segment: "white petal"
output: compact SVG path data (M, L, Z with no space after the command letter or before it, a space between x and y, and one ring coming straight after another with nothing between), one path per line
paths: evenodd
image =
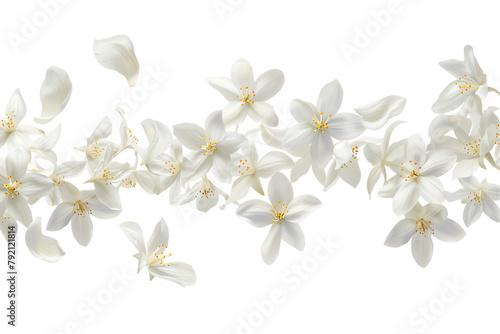
M26 244L31 253L36 257L45 261L52 263L59 261L65 254L59 245L56 239L42 235L41 222L40 218L37 218L28 228L25 235Z
M353 139L357 137L363 133L365 129L362 124L360 116L352 114L340 113L333 116L328 122L329 128L325 129L327 133L336 139L341 140L346 140Z
M406 218L398 222L389 233L385 241L384 245L391 247L400 247L408 242L415 232L416 224L415 220Z
M396 215L401 215L406 213L411 210L418 200L419 196L419 191L418 187L417 182L413 181L405 181L402 185L397 191L394 197L392 205L393 205L393 210Z
M28 204L25 199L21 196L17 195L10 199L8 203L8 212L18 221L22 223L27 227L32 223L32 216L30 208Z
M208 83L214 88L218 90L228 101L233 101L237 100L239 101L236 96L238 95L238 91L233 82L231 79L223 77L213 77L207 79Z
M272 176L275 172L280 171L286 169L291 169L294 165L293 160L287 155L281 152L272 151L266 154L259 160L255 166L256 168L256 176L266 178Z
M145 245L143 234L140 225L132 221L122 222L119 226L124 233L141 255L146 254L146 250Z
M478 220L481 215L483 211L482 204L481 206L474 202L470 201L469 200L465 206L463 213L463 219L466 226L469 227L475 222Z
M243 217L247 222L256 227L262 227L267 226L272 223L274 217L270 210L272 210L272 206L268 203L261 200L249 200L239 205L236 211L236 215Z
M428 154L425 164L422 168L420 172L422 174L434 176L438 177L444 174L450 170L454 165L456 161L456 155L448 151L444 150L438 150L432 151Z
M248 106L242 105L241 101L232 101L227 104L224 108L222 112L223 122L226 127L237 125L243 123L248 113Z
M340 168L337 168L337 164L335 160L330 166L326 175L324 183L324 191L327 191L336 183L340 176Z
M261 253L263 261L267 264L270 265L274 263L278 256L280 247L282 230L282 225L278 222L272 223L272 225L268 235L264 241L261 248Z
M20 193L24 196L31 198L40 198L46 195L50 191L54 184L51 179L41 174L33 173L25 174L21 179L22 184L20 188Z
M21 148L16 148L8 153L5 162L7 176L11 178L11 181L20 180L22 176L26 173L27 166L29 162L29 156L25 149Z
M439 96L437 100L432 106L432 111L436 113L445 113L453 110L457 108L463 104L466 100L468 98L468 94L462 94L460 89L456 86L456 81L453 81L445 87Z
M301 195L294 198L289 204L287 209L290 211L286 214L285 219L287 222L294 223L299 223L303 221L311 214L320 208L322 204L320 200L314 196L308 195Z
M24 100L21 94L19 89L16 89L12 94L7 104L5 111L6 115L11 118L14 125L17 126L21 120L25 117L26 111L26 105Z
M418 181L418 186L420 195L427 201L431 203L435 203L437 204L442 203L445 199L444 190L442 185L438 178L431 176L420 176L417 181Z
M295 119L300 123L304 122L309 124L318 112L316 106L308 102L296 99L291 102L290 107L290 112Z
M423 139L420 135L416 134L408 138L405 150L405 156L407 161L412 160L410 161L417 162L421 166L425 165L426 159L426 147Z
M122 35L119 35L99 40L94 40L93 49L96 59L103 67L114 70L123 75L127 79L129 86L133 87L136 84L139 73L139 64L135 54L133 44L129 37Z
M253 179L256 176L250 175L244 175L239 177L234 181L232 185L230 198L229 200L231 203L239 200L245 197L247 194L251 186Z
M482 83L483 76L483 72L476 59L473 50L471 46L468 45L464 47L464 61L465 67L467 71L466 73L470 73L472 77L473 78L481 83Z
M463 160L457 163L453 171L453 178L465 178L470 176L475 173L475 172L478 168L478 159L476 158L471 158L473 159L469 159Z
M204 137L207 137L206 132L199 126L194 124L188 123L178 124L173 126L173 133L182 144L188 148L192 150L199 150L201 145L205 145Z
M94 183L97 199L102 203L112 209L121 209L121 202L118 189L112 184L106 184L105 181L98 181Z
M447 242L455 242L460 240L464 238L466 234L463 228L458 224L454 221L450 219L445 219L442 223L434 225L433 223L429 226L434 229L434 236L440 240Z
M142 157L144 164L148 164L166 150L172 141L172 134L167 126L160 122L149 119L147 119L141 122L148 139L149 145Z
M341 170L340 176L344 182L345 182L350 185L354 188L356 188L360 181L361 177L361 172L359 166L357 158L356 160L354 160L350 163L346 164Z
M86 200L88 203L87 207L91 210L92 210L92 215L98 218L103 219L108 219L113 218L119 215L121 211L121 209L112 209L100 202L97 198L95 194Z
M88 139L88 143L91 143L97 140L103 139L109 137L112 132L112 124L109 118L110 117L105 116L99 123L91 135Z
M283 86L284 82L284 75L282 71L277 69L273 69L266 72L259 76L255 82L255 87L254 89L256 94L255 99L257 101L266 101L271 98L280 91Z
M388 122L390 118L400 114L403 110L406 104L406 99L399 96L392 95L381 99L362 106L353 109L363 118L363 126L368 129L374 130L378 130Z
M155 193L159 183L158 179L156 175L147 170L139 170L135 172L135 174L137 179L137 183L141 186L142 189L149 194L153 194Z
M446 220L448 214L447 210L444 206L439 204L429 203L422 208L422 212L419 214L423 217L416 218L418 217L415 217L416 219L425 218L425 220L430 221L432 225L439 224Z
M255 101L255 102L248 106L248 115L252 120L256 122L260 122L267 126L274 127L278 126L278 118L274 109L273 106L268 103L259 101Z
M253 90L254 85L254 81L252 68L250 64L246 60L242 59L238 59L232 66L231 71L231 77L237 89L248 87Z
M335 115L338 111L341 105L343 97L343 90L338 80L334 80L324 86L320 92L317 103L317 108L320 113L324 113L326 115Z
M225 127L222 118L222 111L215 111L208 115L205 121L205 126L207 137L213 142L220 142L224 138L225 132Z
M281 232L281 236L282 240L286 242L293 247L299 250L299 251L303 251L305 247L305 239L303 231L299 224L288 224L284 223L286 224L282 224Z
M412 253L415 260L418 265L422 267L426 267L432 259L433 251L433 243L431 237L424 234L420 234L418 233L413 235L411 245Z
M46 70L46 77L40 89L40 99L42 103L42 110L40 118L35 118L35 121L42 124L50 122L54 118L65 108L70 98L72 91L72 83L67 73L58 67L52 66Z
M292 186L290 182L282 173L278 172L271 178L268 187L268 194L270 201L272 205L276 205L280 202L287 205L292 201L293 197L293 190Z
M393 198L401 186L402 186L407 183L405 182L404 184L399 176L400 175L396 175L384 182L383 186L379 189L378 194L381 198Z
M313 141L311 145L311 159L313 163L320 169L324 169L331 160L333 156L333 143L331 137L325 134L321 133L316 133L314 137Z
M74 215L73 210L73 203L63 202L56 207L51 216L47 224L47 231L56 231L60 230L67 225L73 216Z
M150 258L153 257L156 250L162 246L168 246L169 236L169 232L168 227L164 219L163 218L156 224L155 228L150 237L148 241L147 248L147 253Z
M295 182L302 176L306 174L309 170L311 166L311 159L309 155L308 155L304 157L303 157L296 161L293 168L292 167L290 178L291 178L291 182Z
M371 198L371 192L372 192L375 185L379 179L381 174L381 170L380 167L376 166L370 171L370 173L367 179L367 188L370 200Z
M74 237L81 246L87 246L90 242L92 238L93 232L93 225L91 219L89 215L83 217L79 215L74 215L71 220L72 233Z
M168 280L178 284L184 287L194 285L196 282L196 275L193 268L188 264L180 262L174 262L166 266L153 266L149 267L149 273L155 277Z
M18 229L18 225L16 221L10 217L4 216L6 215L1 214L0 217L0 230L2 233L6 241L9 239L9 232L12 232L12 227L17 236Z
M484 213L494 221L496 222L500 222L500 211L498 206L491 198L487 197L485 197L481 204L483 208Z
M55 129L46 135L44 135L41 137L32 142L32 147L41 150L51 150L57 143L60 137L61 133L61 125L59 124ZM41 130L34 128L36 130L41 131ZM42 133L43 135L43 130Z
M288 151L295 151L307 146L312 143L315 134L314 129L309 123L300 123L295 125L288 129L283 139L283 148Z

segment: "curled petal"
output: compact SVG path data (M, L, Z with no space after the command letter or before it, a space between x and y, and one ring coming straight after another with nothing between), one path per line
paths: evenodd
M45 261L52 263L59 261L65 254L59 245L56 239L46 236L42 234L41 223L41 219L37 218L27 229L25 237L27 246L31 253L36 257Z
M70 98L72 91L72 83L67 73L58 67L52 66L47 70L45 79L40 90L40 99L42 103L42 112L40 117L35 119L36 122L42 124L50 122L54 118L65 108Z

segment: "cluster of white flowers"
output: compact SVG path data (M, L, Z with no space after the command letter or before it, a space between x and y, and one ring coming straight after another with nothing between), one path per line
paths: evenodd
M260 252L265 263L272 264L277 258L282 240L299 250L304 250L305 240L300 223L321 206L320 199L310 195L295 196L291 185L310 170L327 191L340 179L355 188L360 183L359 150L363 150L366 159L373 167L366 180L369 196L382 175L385 183L377 190L380 197L393 198L393 213L406 216L390 232L385 242L386 246L399 247L412 239L412 252L416 262L424 268L432 258L432 235L443 241L457 241L465 236L464 230L448 217L443 202L461 199L465 206L463 218L466 227L476 221L483 212L494 221L499 222L499 186L476 179L473 175L478 167L486 168L486 162L498 170L500 163L499 121L492 106L483 111L483 98L489 93L500 93L487 85L486 77L476 61L471 47L466 46L464 61L452 60L442 62L441 66L457 78L445 88L432 108L434 112L442 114L459 109L454 115L440 115L430 124L428 145L419 134L391 143L392 132L403 121L396 121L388 125L383 138L359 137L367 130L378 130L403 111L407 100L398 96L390 96L357 108L351 113L339 113L343 96L342 85L336 80L324 85L315 104L297 99L291 102L290 111L297 124L287 128L279 127L275 110L267 101L280 91L284 83L283 71L272 69L255 79L251 65L241 58L232 65L230 78L220 77L209 78L208 83L222 94L229 102L222 110L209 114L203 127L190 123L176 124L171 132L168 126L156 120L146 119L141 124L147 139L147 146L141 146L129 127L124 113L117 109L123 119L119 128L120 143L111 142L112 124L107 116L101 121L87 140L86 146L78 148L82 155L82 160L59 162L53 148L60 136L60 125L48 134L38 128L20 124L26 113L26 106L19 90L13 92L0 127L0 146L6 145L8 152L0 162L0 175L5 192L0 198L1 229L5 236L9 227L20 222L27 227L26 244L35 257L51 262L59 260L64 253L55 239L42 234L40 218L33 220L30 207L43 196L48 204L55 207L46 227L47 231L59 231L71 222L72 232L77 242L85 247L91 240L93 231L92 218L108 219L117 217L121 211L120 189L139 186L149 194L157 195L168 190L170 205L182 205L194 201L197 209L206 212L217 206L222 210L231 205L237 207L236 214L256 227L271 226ZM168 228L162 217L146 246L140 225L134 222L121 223L121 229L138 250L139 270L147 266L151 278L160 277L185 286L195 284L196 277L192 266L179 262L168 262ZM121 35L94 42L94 54L100 64L125 76L129 85L133 87L139 76L139 66L132 43L128 37ZM56 67L50 67L41 88L42 115L34 120L40 124L49 123L66 107L72 91L72 84L66 72ZM453 193L446 192L439 178L453 168L453 176L465 187ZM81 189L67 180L85 171L90 175L86 182L92 189ZM258 194L265 195L262 181L267 179L269 201L254 199L241 202L252 189ZM256 126L242 134L238 131L248 116ZM124 151L132 152L131 158L123 160ZM259 157L263 144L268 151ZM290 169L289 179L283 172ZM392 170L395 175L389 176L387 170Z

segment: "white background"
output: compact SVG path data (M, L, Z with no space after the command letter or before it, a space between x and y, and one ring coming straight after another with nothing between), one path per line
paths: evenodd
M433 261L423 270L412 259L409 244L394 250L383 245L386 235L400 218L393 215L390 200L374 197L369 202L365 185L370 166L362 160L363 179L356 190L340 182L326 194L310 174L294 185L296 193L311 193L321 198L324 206L302 225L306 236L306 249L301 253L283 243L277 262L269 267L262 262L259 250L268 230L254 228L234 215L235 206L201 215L190 206L178 209L168 206L168 193L157 197L145 195L139 188L122 192L124 210L118 218L106 221L94 220L94 236L88 248L77 245L69 228L49 235L57 238L67 255L55 265L34 259L24 244L24 227L20 225L18 258L19 266L18 328L8 328L2 305L0 333L130 333L155 331L165 333L343 333L494 333L500 328L498 255L500 251L499 226L484 216L469 229L465 239L455 244L436 241ZM92 54L92 40L125 33L133 40L142 71L138 87L148 68L168 72L156 89L147 92L147 97L129 112L129 125L145 143L139 122L152 117L170 126L184 121L202 124L207 114L226 105L223 97L205 82L208 76L228 76L232 63L242 56L253 65L255 76L274 67L285 72L285 84L281 92L271 100L284 124L291 124L287 108L294 97L314 102L323 85L338 78L344 89L343 112L352 111L352 107L392 94L408 97L406 110L397 118L410 122L395 132L394 139L417 132L425 136L433 116L430 107L451 77L437 63L450 58L463 59L463 45L471 44L483 69L500 80L499 8L494 1L431 0L400 0L397 12L348 63L340 48L341 42L353 44L357 29L365 29L374 19L371 13L388 9L390 1L311 1L220 0L230 8L221 15L214 7L215 1L70 1L59 5L47 22L37 23L42 27L15 50L7 36L22 35L22 27L43 11L39 1L28 1L2 3L0 11L1 39L0 104L6 104L13 90L19 86L28 106L27 125L40 113L39 89L48 66L55 65L67 70L74 84L73 95L64 113L44 129L49 130L61 122L63 131L57 150L61 160L75 158L70 148L80 145L101 118L108 114L117 129L120 119L113 109L120 96L132 94L123 77L98 65ZM147 238L162 215L170 228L170 247L175 259L192 264L199 279L194 287L185 288L157 279L150 282L145 271L135 276L136 264L133 247L118 228L120 221L134 220L140 223ZM314 268L315 249L328 238L340 246ZM281 291L281 302L263 315L256 306ZM108 293L110 283L120 288L113 275L124 271L130 277L120 292ZM42 202L33 208L34 216L42 215L44 226L53 210ZM447 204L450 217L463 225L461 204ZM289 271L295 266L304 266L311 272L301 278ZM98 297L107 304L93 312L87 302ZM7 304L5 279L0 284L0 305ZM459 184L444 176L448 191L457 189ZM489 180L498 179L498 171L488 170ZM454 282L461 286L455 293L447 287ZM382 136L383 130L367 135ZM0 259L2 272L7 262ZM251 326L239 328L250 320Z

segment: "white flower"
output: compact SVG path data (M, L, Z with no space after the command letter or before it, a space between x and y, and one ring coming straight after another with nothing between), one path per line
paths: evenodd
M332 137L339 140L346 140L358 137L365 129L362 125L361 117L357 115L344 113L337 113L340 107L343 95L343 91L339 82L336 80L329 83L323 87L319 95L317 103L317 107L310 103L299 100L293 100L289 108L292 115L299 123L289 129L284 137L283 148L289 151L295 151L310 145L312 162L320 169L324 169L333 157L333 146Z
M85 167L85 161L68 161L56 166L55 164L53 172L48 176L53 182L52 188L46 196L46 200L49 205L53 206L59 204L61 200L61 187L63 187L67 184L66 178L78 175Z
M240 156L237 162L238 177L233 183L230 196L228 202L223 206L237 201L245 197L251 187L260 194L265 195L259 178L269 178L277 172L286 169L291 169L294 165L294 163L290 157L283 153L275 151L266 153L260 160L255 145L246 145L243 149L243 155Z
M299 250L303 250L305 246L305 240L303 232L298 223L302 222L307 217L321 206L320 200L313 196L307 195L301 195L294 198L293 188L289 180L282 173L276 173L271 179L269 183L268 194L271 204L260 200L252 200L242 203L235 212L255 227L263 227L271 225L269 233L262 246L261 251L262 257L265 263L270 265L275 261L279 253L280 245L282 240Z
M342 142L342 145L336 145L335 147L341 146L348 149L347 156L343 156L335 155L335 149L334 154L335 158L328 171L324 183L324 191L326 191L334 185L339 178L354 188L356 188L361 178L361 172L358 161L359 148L365 144L365 141L359 140L350 144L347 142Z
M48 262L53 263L59 261L65 254L59 245L56 239L43 235L41 225L41 219L42 218L38 217L31 223L26 232L25 237L26 243L28 248L33 255L38 258Z
M138 183L142 189L149 194L156 194L159 183L159 179L157 175L154 174L148 170L137 170L138 158L136 153L136 159L135 166L128 172L124 172L124 178L120 181L119 185L124 188L134 188Z
M389 120L391 118L400 114L403 110L406 104L406 99L399 96L392 95L353 109L362 117L362 124L366 129L377 130L384 126Z
M227 201L228 195L216 186L210 181L206 175L203 175L200 181L195 184L191 189L188 189L185 195L181 196L181 200L180 205L185 204L190 202L196 199L196 207L199 211L206 212L215 206L216 206L219 200L219 196L223 196Z
M29 135L40 135L44 132L32 126L18 124L22 121L26 114L26 105L18 88L13 93L6 107L5 116L0 119L0 148L6 143L10 151L11 150L17 147L23 147L27 148L30 146L31 142Z
M418 135L414 135L408 138L405 147L405 160L401 162L398 167L393 169L397 174L387 181L379 190L379 197L388 198L394 197L393 202L393 210L396 215L400 215L404 214L413 208L421 195L427 202L437 204L442 203L445 199L443 186L437 177L442 175L452 168L456 160L455 155L448 151L444 150L437 150L427 153L423 139Z
M91 218L93 214L96 218L107 219L116 217L120 212L120 210L112 210L98 200L94 191L85 190L80 191L73 185L69 183L61 188L62 202L56 207L47 224L47 231L56 231L60 230L64 227L71 221L71 225L73 234L78 243L83 246L87 246L91 240L93 232L93 226Z
M220 92L230 103L223 110L222 117L226 127L241 124L245 119L247 115L253 120L257 122L261 122L269 126L278 126L278 118L272 106L265 102L279 92L284 83L284 76L282 71L275 69L265 72L254 81L253 73L251 65L245 59L239 59L233 65L231 71L231 78L217 77L207 79L209 84Z
M72 83L67 73L63 70L55 66L49 67L46 72L46 77L40 89L40 97L42 104L42 112L40 118L35 118L35 122L42 124L50 122L54 118L64 109L69 101L72 91Z
M170 154L164 153L161 154L146 165L150 171L160 176L157 192L158 194L168 189L169 189L169 200L172 205L179 203L179 196L184 187L185 180L182 179L183 161L183 155L182 146L178 140L174 140L170 146Z
M418 202L414 208L405 215L405 219L398 222L386 238L385 245L391 247L399 247L405 244L411 239L411 248L413 256L417 264L422 267L426 267L431 260L433 253L433 247L432 236L446 242L455 242L461 240L465 235L465 231L454 221L447 217L447 211L444 206L435 204L428 204L423 207Z
M111 122L106 115L101 121L87 140L87 145L84 147L80 147L76 149L85 153L87 160L89 164L89 168L92 172L99 164L101 164L104 157L107 149L114 150L113 145L107 138L111 135L112 131L112 126Z
M8 153L5 162L5 169L0 174L0 180L3 186L3 191L0 195L0 214L3 214L6 210L17 220L27 226L32 223L32 216L30 208L25 198L40 198L46 195L50 190L52 186L52 180L43 175L35 173L26 173L29 157L28 153L23 148L16 148Z
M483 212L495 222L500 222L500 211L498 206L494 201L500 200L500 186L496 184L488 183L485 178L481 183L473 176L466 178L460 178L459 181L462 185L464 187L453 193L446 193L447 201L454 201L460 199L465 206L463 213L463 219L466 226L468 227L479 219Z
M373 168L370 173L367 180L367 188L370 199L372 190L382 174L385 182L387 179L387 174L386 167L394 168L398 167L400 161L404 159L404 150L406 143L406 139L390 144L390 139L393 132L397 125L404 123L403 121L395 121L387 129L381 144L369 143L366 144L363 150L366 160L372 164Z
M114 70L123 75L127 79L129 86L133 87L137 81L139 73L139 64L135 54L133 44L129 37L122 35L118 35L99 40L94 40L93 49L96 59L103 67Z
M236 152L246 140L244 136L238 133L232 132L226 132L224 124L222 121L222 111L216 111L209 115L205 122L205 126L206 130L195 124L189 123L184 123L173 126L174 134L182 144L193 151L185 157L185 164L188 164L189 168L182 176L186 178L196 178L207 173L212 169L217 179L228 184L231 180L230 161L230 155Z
M477 96L485 97L488 91L488 87L486 83L486 76L475 58L472 47L468 45L464 47L464 61L454 60L454 59L441 62L440 65L448 72L457 79L453 81L443 90L438 99L432 106L432 110L437 113L445 113L454 110L463 105L466 110L470 109L470 105Z
M136 222L128 221L121 224L119 226L140 253L134 255L139 261L138 274L142 268L147 267L150 275L150 280L156 277L168 280L178 284L184 287L194 285L196 281L196 275L192 267L188 264L181 262L166 262L172 255L168 250L169 233L167 225L163 217L157 224L147 244L145 243L141 227Z

